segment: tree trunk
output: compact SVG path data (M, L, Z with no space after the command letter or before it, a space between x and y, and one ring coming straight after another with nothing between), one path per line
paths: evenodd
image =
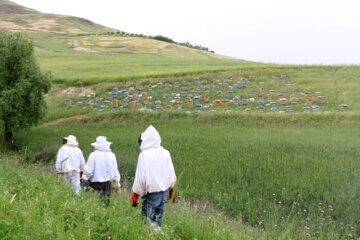
M7 143L11 143L13 140L13 134L5 125L5 132L4 130L5 134L5 142Z

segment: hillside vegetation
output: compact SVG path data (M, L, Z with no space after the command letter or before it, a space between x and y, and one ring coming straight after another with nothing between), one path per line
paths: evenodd
M25 7L9 1L7 0L0 0L0 15L5 14L34 14L39 13L39 12L33 9L27 8Z

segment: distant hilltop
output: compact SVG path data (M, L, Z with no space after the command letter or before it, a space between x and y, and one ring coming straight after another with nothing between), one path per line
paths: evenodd
M41 13L33 9L27 8L12 2L5 0L0 0L0 14L36 14Z

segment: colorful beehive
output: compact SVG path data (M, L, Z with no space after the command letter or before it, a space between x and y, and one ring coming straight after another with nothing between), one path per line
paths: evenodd
M228 91L228 96L231 97L232 97L233 93L233 91Z
M269 105L273 106L277 105L277 102L274 101L269 103L271 104Z
M225 99L221 100L221 102L223 107L227 107L228 100L226 99Z
M156 107L160 107L161 106L161 102L162 101L159 100L155 101L155 105Z
M235 84L236 83L236 79L235 78L231 78L230 80L231 84Z
M262 95L258 95L258 100L264 100L264 96Z
M181 97L185 98L187 96L187 92L186 91L182 91L184 92L181 92Z
M250 94L253 95L257 94L256 93L256 90L250 90Z
M146 109L151 109L151 107L152 103L150 102L145 102L144 104Z
M280 100L280 104L284 106L287 104L287 99L285 98L281 98Z
M197 114L201 112L200 110L195 110L194 113Z
M224 89L228 89L229 87L228 82L227 81L223 81L223 87Z
M143 85L139 85L138 87L138 91L142 92L144 88Z
M129 103L127 102L123 102L122 108L125 109L127 109L129 105Z
M291 104L296 105L297 105L298 101L298 98L294 97L291 97Z
M308 105L312 105L312 95L306 95L305 98L305 104Z
M182 101L178 101L177 103L177 107L180 108L182 108Z
M249 76L249 81L252 82L254 81L256 77L254 76Z
M90 99L94 99L96 95L95 93L90 93Z
M318 97L319 103L320 104L326 104L327 102L326 97L324 96L320 96Z
M294 111L294 106L290 105L286 107L287 109L288 114L289 113L293 113Z
M68 96L70 100L73 100L74 96L74 94L72 93L68 93Z
M235 107L239 107L239 105L240 97L235 97L233 100L233 106Z
M175 110L178 112L182 112L183 109L180 107L179 107Z
M152 96L153 99L158 99L158 94L156 93L155 92Z
M251 108L246 108L245 111L246 113L250 113L251 112Z
M195 103L200 103L200 96L194 96Z
M188 90L188 88L189 87L186 86L182 87L182 91L185 92L189 91Z
M197 85L200 83L199 80L198 76L197 78L196 76L194 79L194 84Z
M303 107L303 109L305 113L309 113L311 111L311 107Z
M172 86L168 83L165 84L165 89L169 90L171 87Z
M264 88L260 88L260 93L264 94L266 91L266 89Z
M210 90L210 86L209 85L205 85L204 88L205 91L209 91Z
M258 106L257 109L259 113L263 113L264 111L264 107L262 106Z
M109 100L105 100L103 101L105 104L109 104L111 102Z
M98 109L104 109L105 107L105 105L98 105Z
M291 84L291 80L286 80L285 83L286 86L290 86Z
M163 87L162 84L163 83L157 83L157 87L158 91L161 91Z
M312 107L312 111L315 113L319 113L320 111L320 106L316 105L313 105Z
M124 92L123 94L123 98L126 99L129 97L129 93L128 92Z
M196 108L202 108L202 104L198 103L197 105L196 103Z
M260 82L259 84L260 88L263 88L265 84L264 82Z
M209 103L210 101L210 94L209 93L205 93L204 97L204 101L205 103Z
M287 93L287 90L285 89L281 89L281 93L284 93L282 94Z
M103 99L96 99L95 102L96 105L100 105L102 100Z
M204 79L201 81L202 85L207 85L207 81L208 80Z
M215 105L216 107L220 107L221 105L221 101L217 99L215 101Z
M243 106L247 106L249 100L247 99L242 99L242 102Z
M188 87L189 86L189 82L187 81L183 81L185 87Z
M348 109L349 105L345 104L340 104L339 107L339 111L344 112L348 111Z
M133 100L137 102L139 101L139 95L135 93L133 95Z
M162 111L162 107L161 106L157 106L156 109L157 112L161 112Z
M315 92L315 94L317 97L322 96L321 92Z
M85 94L81 94L79 95L81 100L85 99Z
M151 83L149 86L148 84L148 91L152 91L153 89L153 87Z
M144 104L149 102L149 98L148 97L144 97L143 100Z
M272 107L271 109L271 113L277 113L278 111L279 110L275 107Z
M264 105L264 101L262 100L258 100L258 106L263 106Z
M188 107L192 108L193 106L193 101L194 100L190 99L187 101Z
M243 89L247 87L247 82L246 81L242 81L242 86L241 86Z
M279 94L277 95L279 100L282 98L284 98L284 95L283 94Z
M196 85L196 90L201 91L201 85Z
M270 101L272 101L272 95L270 94L267 95L267 100Z
M71 99L67 99L65 102L66 105L68 106L72 106L72 100Z
M233 86L234 89L239 89L239 86L236 82Z
M270 95L271 94L275 94L276 91L274 90L269 90Z
M131 101L130 104L130 109L135 109L136 107L136 101Z
M300 91L297 87L296 89L294 89L295 94L296 93L300 93Z
M281 74L281 79L285 80L287 76L285 75L287 74Z
M222 91L217 91L217 96L222 96Z
M277 76L272 76L273 81L274 80L278 80L280 78Z
M147 98L148 96L147 97L147 92L144 92L141 94L143 98Z

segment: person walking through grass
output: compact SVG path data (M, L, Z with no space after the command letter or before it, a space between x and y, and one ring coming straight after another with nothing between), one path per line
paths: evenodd
M116 192L120 189L120 173L119 173L115 154L111 151L110 146L112 143L107 141L107 138L103 136L96 137L96 142L91 144L94 148L94 151L90 155L88 160L84 168L84 173L82 179L89 182L89 186L93 189L98 192L99 196L104 202L108 206L110 202L111 192L112 189L110 180L111 181L112 179L114 186Z
M57 172L58 177L62 175L65 181L74 189L76 194L79 195L81 187L80 186L80 175L82 172L85 162L82 152L79 148L79 144L77 141L75 136L69 135L68 137L64 137L62 146L59 150L57 154L56 163L55 167Z
M167 200L167 190L171 189L170 192L170 196L172 195L176 181L176 175L169 151L160 146L161 142L161 137L155 128L150 125L141 135L138 141L138 144L141 150L138 159L134 183L132 188L133 192L132 201L133 207L137 206L138 197L142 197L144 200L142 204L142 216L149 220L152 226L154 226L156 231L161 230L162 222L162 218L164 211L164 205ZM173 202L175 202L175 193L173 197Z

